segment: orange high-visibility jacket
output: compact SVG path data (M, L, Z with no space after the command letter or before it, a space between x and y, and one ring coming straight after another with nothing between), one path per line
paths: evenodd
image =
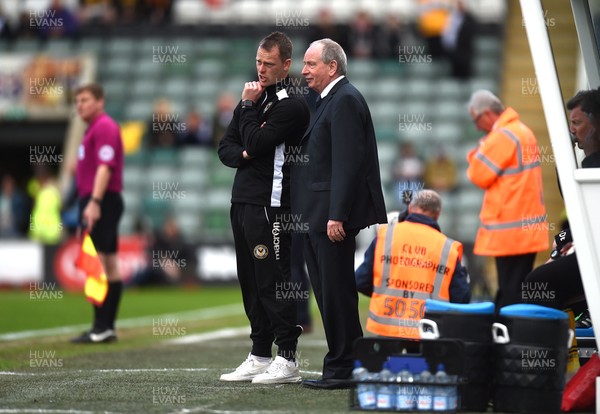
M547 218L543 195L542 176L539 151L536 139L532 131L520 121L517 112L511 108L507 108L500 116L489 133L481 142L479 148L470 152L467 157L469 164L467 175L474 184L486 190L480 214L480 225L475 242L474 253L479 255L500 256L525 254L542 251L548 248L548 229Z
M389 225L382 225L379 229L375 249L373 275L373 289L366 328L369 332L383 336L419 339L417 324L424 314L425 299L433 299L449 301L449 287L458 259L462 260L462 244L449 238L435 229L425 224L404 221L393 226L392 231L388 231Z

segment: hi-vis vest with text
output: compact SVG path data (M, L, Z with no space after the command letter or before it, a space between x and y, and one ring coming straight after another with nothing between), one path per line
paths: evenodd
M425 299L449 300L449 286L458 260L462 258L462 244L447 237L435 229L425 224L404 221L391 227L383 225L379 228L375 250L373 274L374 278L373 289L366 328L369 332L383 336L419 339L417 323L423 317Z

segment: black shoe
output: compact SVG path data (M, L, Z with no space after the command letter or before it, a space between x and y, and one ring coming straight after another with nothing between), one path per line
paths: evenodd
M319 389L331 390L338 389L348 389L353 388L354 384L348 379L329 379L313 380L310 379L302 381L302 385L308 388Z
M97 331L93 330L84 332L83 334L77 337L71 339L70 342L75 343L108 343L116 341L117 337L113 329L108 329L103 331Z
M580 329L584 329L591 328L593 327L590 313L588 309L580 315L576 322L576 328Z

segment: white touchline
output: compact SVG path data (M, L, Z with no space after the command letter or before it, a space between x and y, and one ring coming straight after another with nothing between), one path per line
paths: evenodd
M165 319L169 318L183 320L204 320L222 316L243 315L244 312L242 304L231 304L192 311L164 314L117 320L117 326L123 328L134 328L152 325L154 320L160 318ZM0 334L0 341L7 341L24 339L45 336L51 336L78 332L89 328L89 324L75 325L45 329L14 332L10 333Z
M191 335L188 335L166 341L169 344L174 344L178 345L187 344L195 344L209 341L219 339L231 338L250 334L250 327L246 326L246 327L233 328L229 328L221 329L209 332Z

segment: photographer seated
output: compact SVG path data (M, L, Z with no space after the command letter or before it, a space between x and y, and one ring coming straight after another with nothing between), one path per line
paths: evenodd
M419 339L418 322L424 315L425 299L434 299L460 303L469 303L471 295L467 270L462 264L462 244L445 236L441 231L437 221L441 212L441 198L434 190L421 190L415 194L408 207L408 214L405 220L397 221L397 217L389 223L380 226L377 237L366 251L364 261L355 272L358 291L371 297L369 313L366 329L371 333L382 336L415 339Z

